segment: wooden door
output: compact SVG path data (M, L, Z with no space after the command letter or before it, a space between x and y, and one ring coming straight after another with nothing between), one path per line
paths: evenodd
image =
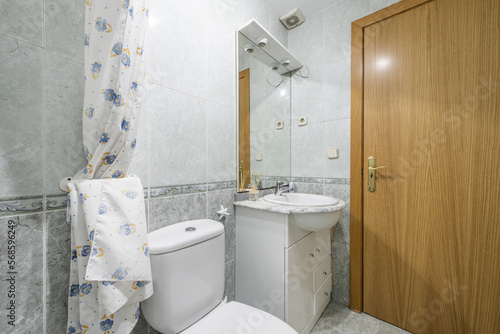
M375 156L377 166L389 166L376 171L376 191L368 192L368 172L364 173L362 185L363 267L363 308L366 313L416 333L500 333L500 70L500 0L437 0L433 1L402 1L408 4L422 3L394 14L389 6L385 13L386 18L363 27L362 66L362 160L364 171L368 171L368 157Z
M238 186L240 190L244 190L250 182L250 69L245 69L239 73L239 134L239 151L238 149L239 155L238 161L239 171Z

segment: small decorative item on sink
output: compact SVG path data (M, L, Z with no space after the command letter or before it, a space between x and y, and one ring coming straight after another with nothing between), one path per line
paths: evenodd
M256 176L255 171L252 176L251 174L251 183L252 189L249 190L249 194L250 200L255 201L257 201L259 197L259 191L257 188L263 176L263 174L261 173L257 175Z

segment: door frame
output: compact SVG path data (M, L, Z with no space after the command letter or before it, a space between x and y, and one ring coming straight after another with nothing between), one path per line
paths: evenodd
M363 168L364 164L363 157L363 115L363 89L364 83L363 79L364 71L363 66L364 42L363 38L364 28L368 26L430 1L435 0L403 0L351 23L351 141L350 186L350 309L357 312L363 312L363 190Z

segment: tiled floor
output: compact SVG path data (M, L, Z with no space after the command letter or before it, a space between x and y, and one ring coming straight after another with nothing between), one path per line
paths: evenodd
M352 311L347 307L332 300L329 304L311 332L311 334L404 334L408 334L408 332L364 313L357 313Z

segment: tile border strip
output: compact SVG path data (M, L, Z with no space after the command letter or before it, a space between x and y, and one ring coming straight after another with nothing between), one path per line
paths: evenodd
M198 193L208 191L215 191L229 189L236 189L236 181L222 181L224 182L203 183L199 184L179 185L145 188L145 197L153 198ZM19 214L43 212L43 196L28 196L26 197L16 197L0 199L0 217L5 216L9 216ZM350 185L350 179L346 178L325 178L303 177L292 177L266 176L262 178L266 183L271 182L275 182L280 179L292 182L303 183L329 184L344 185ZM65 209L67 204L67 194L46 195L46 205L47 211L51 211Z
M29 197L16 197L12 198L0 199L0 216L7 216L26 213L32 213L39 212L43 211L43 196L31 196Z
M149 190L149 198L154 198L170 196L198 193L208 191L213 191L229 189L233 188L236 189L236 181L223 181L225 182L204 183L200 184L180 185L176 185L160 187L151 187Z
M267 182L275 182L278 180L285 180L290 182L305 183L331 184L350 184L350 178L335 178L313 177L298 177L290 176L292 177L276 176L263 176L263 180Z

